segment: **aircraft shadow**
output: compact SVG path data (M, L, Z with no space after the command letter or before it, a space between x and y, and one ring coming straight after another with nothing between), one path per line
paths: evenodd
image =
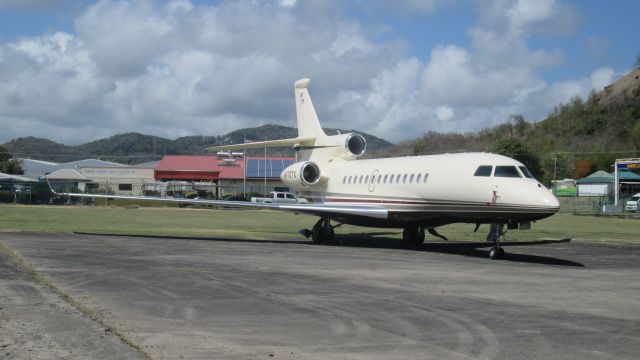
M391 235L396 235L396 232L384 232L349 234L336 234L336 244L318 244L305 240L246 239L238 238L210 237L165 236L151 235L75 232L75 234L99 236L128 237L170 239L205 241L251 243L294 244L300 245L321 246L338 246L383 249L396 249L417 252L421 251L426 252L450 254L488 259L488 252L491 245L485 242L447 242L441 241L435 242L427 240L421 246L409 247L403 244L396 238L384 237ZM562 239L560 240L512 241L502 243L507 249L504 261L575 267L584 267L583 264L573 261L537 255L514 253L509 248L520 246L529 246L553 244L570 242L572 239Z
M459 255L471 257L488 258L488 254L491 244L486 242L447 242L439 241L435 242L427 239L423 245L409 247L401 243L398 239L390 238L383 238L373 237L377 234L336 234L336 238L340 246L376 248L401 249L409 251L419 251ZM568 260L536 255L515 253L508 249L512 247L523 246L529 246L553 244L570 242L572 239L562 239L558 240L514 241L500 242L507 250L503 261L530 263L576 267L584 267L584 264Z

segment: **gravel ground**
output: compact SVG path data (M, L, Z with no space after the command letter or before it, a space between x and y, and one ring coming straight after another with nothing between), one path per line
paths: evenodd
M570 242L507 244L507 259L499 261L488 260L485 244L435 242L414 250L402 249L392 239L345 241L339 246L314 245L304 241L155 238L68 234L0 233L0 244L19 254L55 285L102 318L155 359L509 359L636 359L640 349L640 245L614 246ZM0 263L1 298L0 352L3 358L134 358L140 354L46 289L15 272L6 256Z

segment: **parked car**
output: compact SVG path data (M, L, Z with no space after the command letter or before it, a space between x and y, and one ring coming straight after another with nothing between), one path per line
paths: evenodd
M640 207L640 193L638 193L634 195L626 202L625 209L628 212L637 212Z
M295 203L306 204L307 200L303 198L298 198L294 195L290 193L286 192L279 192L273 191L268 194L271 196L265 198L259 197L252 197L250 202L273 203Z

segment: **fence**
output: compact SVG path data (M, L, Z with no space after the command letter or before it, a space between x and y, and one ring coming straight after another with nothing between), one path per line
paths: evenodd
M253 182L224 184L208 183L164 182L149 182L142 184L122 184L109 182L81 184L65 181L52 181L51 186L58 192L81 192L97 194L133 196L146 196L180 198L225 199L232 197L237 200L243 197L262 196L268 192L282 189L274 183L266 186L262 183L258 184ZM98 201L94 202L88 199L70 199L66 197L54 196L45 182L32 183L22 183L0 182L0 203L9 203L33 205L42 204L59 204L82 203L110 204L114 202Z

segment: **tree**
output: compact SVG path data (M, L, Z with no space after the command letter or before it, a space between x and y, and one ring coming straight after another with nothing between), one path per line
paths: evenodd
M536 178L541 179L543 174L539 158L530 147L527 146L524 142L512 137L507 137L497 140L489 149L489 151L495 153L507 156L519 161L525 165Z
M5 147L1 146L0 147L0 163L3 163L7 161L12 158L11 153L10 155L8 151Z
M0 146L0 172L11 174L23 174L24 172L19 161L12 158L11 154L4 147Z
M576 162L575 169L575 178L578 179L583 178L589 175L595 171L596 169L596 165L592 161L586 160L581 160Z
M636 151L640 151L640 120L637 120L632 128L630 133L632 140L633 143L636 149Z

